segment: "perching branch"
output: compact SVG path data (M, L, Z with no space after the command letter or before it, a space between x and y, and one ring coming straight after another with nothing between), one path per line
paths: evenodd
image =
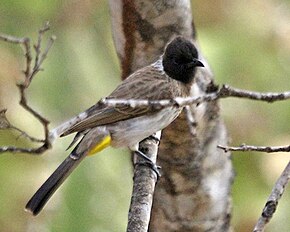
M134 173L134 180L131 200L130 209L128 216L127 232L144 231L148 231L149 221L150 223L150 217L153 199L153 195L157 178L156 174L150 168L146 167L146 163L144 163L144 159L135 155L134 166L135 164ZM147 156L154 162L156 162L157 156L158 147L161 135L161 131L158 132L142 141L140 149ZM152 146L153 142L156 146Z
M198 105L205 102L210 102L215 101L221 98L237 97L242 98L262 101L271 102L286 100L290 98L290 92L272 93L264 93L256 92L234 88L228 85L224 85L220 88L214 87L214 90L209 93L198 96L189 97L185 98L178 97L178 98L162 100L134 99L108 99L104 98L100 100L99 104L103 104L107 106L113 106L111 107L121 106L125 106L133 108L148 106L155 109L160 109L172 106L181 107L183 106ZM61 134L69 127L74 124L82 120L85 116L85 114L81 113L55 128L50 132L50 140L51 142ZM194 126L196 123L192 114L188 109L190 109L190 107L186 109L187 114L187 118L190 128L192 135L194 131Z
M178 97L173 99L159 100L149 100L144 99L140 100L133 99L127 100L129 99L107 99L105 98L101 100L101 104L102 103L109 106L127 106L132 108L136 108L140 107L149 106L156 109L160 109L172 106L180 107L195 104L199 104L205 102L209 102L214 101L221 98L226 98L233 97L242 98L261 101L265 101L271 103L277 101L287 100L290 99L290 91L283 92L279 93L272 93L270 92L266 93L244 90L236 88L226 85L222 85L222 87L213 92L206 94L198 96L188 97L184 98Z
M170 0L166 1L136 0L110 0L112 28L115 45L122 69L122 79L123 79L138 69L156 61L163 52L166 44L177 35L181 35L189 39L194 39L195 35L195 31L192 19L190 1L182 1ZM182 194L180 192L169 198L170 193L164 187L163 182L165 178L174 182L174 186L184 185L189 186L182 181L176 182L166 170L174 170L176 175L180 180L184 173L174 164L170 165L169 161L166 165L161 160L164 155L171 157L171 161L177 161L174 156L181 153L184 160L187 160L186 156L194 157L187 152L183 152L187 147L191 146L191 151L194 150L189 141L185 147L182 143L188 138L192 137L182 132L173 140L180 145L176 147L177 152L173 149L169 149L170 153L164 150L171 145L170 137L166 132L178 130L171 129L175 126L173 124L167 128L163 134L161 149L158 153L158 163L162 166L164 173L164 178L161 178L154 192L154 203L151 212L147 210L143 210L139 213L147 217L151 215L150 226L149 231L172 231L161 227L165 224L174 226L174 231L186 231L176 228L176 224L183 225L187 223L179 223L185 218L194 221L195 218L190 215L182 213L184 208L175 215L178 220L168 217L166 218L159 215L158 211L162 211L166 208L172 212L177 212L172 208L173 204L177 208L179 204L176 198ZM214 221L209 210L206 217L198 216L200 228L207 223L207 217ZM179 117L175 123L178 127L180 132L181 125L180 121L187 119ZM142 196L142 192L135 188L135 194ZM187 170L191 168L189 161L184 167L190 166ZM186 124L184 132L189 131ZM145 226L145 230L134 230L137 231L148 231ZM194 211L200 215L196 207ZM164 192L167 196L160 196ZM132 222L130 217L128 224ZM153 150L158 147L152 143L155 148ZM186 183L192 181L188 179ZM163 205L157 203L163 202ZM195 192L203 192L198 190ZM143 202L135 202L143 204ZM216 205L212 202L212 206ZM162 199L162 201L157 200Z
M19 104L42 124L44 130L45 138L43 139L37 139L30 136L25 132L9 123L5 115L6 110L2 110L1 121L7 121L9 126L1 129L13 129L18 131L28 139L32 142L40 142L44 143L39 147L35 148L22 148L11 146L0 147L0 153L7 152L19 153L40 154L42 153L51 147L51 142L49 136L49 131L48 127L49 121L39 113L30 106L28 104L26 93L27 88L29 87L33 79L38 72L42 70L41 66L47 55L55 40L55 36L51 36L48 41L46 47L42 53L41 49L42 41L44 33L50 30L48 21L38 32L38 40L36 45L34 45L35 55L34 64L32 68L33 56L32 58L30 39L26 37L22 38L12 37L14 36L0 34L0 40L16 44L19 44L23 46L25 52L26 64L26 68L24 72L24 81L16 86L19 88L20 94L20 100Z
M44 129L45 139L38 139L31 136L25 132L11 124L7 119L5 115L6 110L0 110L0 129L12 129L21 133L21 135L33 142L40 142L44 144L37 148L21 148L10 146L4 147L0 147L0 153L5 152L25 153L34 154L40 154L50 148L52 140L57 135L60 130L64 130L67 126L71 126L69 121L54 130L50 134L48 127L49 121L35 110L29 106L27 102L26 91L36 74L43 69L41 67L55 39L54 35L50 38L43 52L41 50L41 46L44 33L49 30L49 26L47 22L39 31L37 44L33 46L35 53L34 65L32 65L33 60L31 52L30 38L18 38L6 35L0 35L1 40L12 43L22 45L25 51L26 65L24 73L25 78L23 83L17 85L20 92L20 104L23 108L34 116L42 124ZM254 100L265 101L271 103L277 101L286 100L290 98L290 92L274 93L262 93L238 89L224 85L220 88L215 88L209 93L197 96L186 98L178 98L158 101L142 100L104 99L100 103L112 106L124 105L134 108L145 106L149 106L153 108L159 109L171 106L186 106L188 123L192 135L196 135L194 118L190 109L190 105L216 101L218 99L232 97L244 98ZM254 231L262 231L265 225L271 218L276 208L278 201L283 193L285 187L289 180L289 163L277 182L258 222ZM252 151L277 152L281 151L286 152L290 152L290 146L270 147L262 147L243 145L236 147L219 146L217 146L225 151ZM132 197L132 202L133 206L143 205L142 202L146 202L145 206L151 209L152 199L152 195L145 194L140 196L145 199ZM142 218L142 214L138 214L140 208L131 208L129 216L131 223L139 220L144 221L144 225L148 227L149 218ZM150 182L135 182L134 188L138 188L142 187L137 183L146 183L146 187L143 192L148 190L148 184L154 189L155 183L151 177ZM136 224L128 225L128 231L135 231L137 227L143 224L140 222ZM80 120L82 116L81 114L72 120ZM141 204L137 204L133 203L137 199ZM136 173L143 169L136 169ZM143 175L137 175L139 178ZM153 193L153 189L149 190ZM130 230L131 226L134 229Z
M184 98L180 97L175 98L166 100L154 100L142 99L138 100L134 99L107 99L105 98L101 100L101 103L106 105L115 107L116 106L126 106L131 108L135 108L147 106L151 107L155 109L160 109L172 106L180 107L193 104L198 104L204 102L213 101L218 99L218 94L216 93L212 93L214 94L208 94L195 97L188 97Z
M49 24L47 23L39 30L37 43L34 47L35 53L34 65L32 69L32 57L31 52L30 39L26 37L22 38L19 38L7 35L0 35L0 39L4 41L21 45L24 47L26 60L26 68L24 72L25 78L23 83L17 85L20 92L20 105L35 117L42 124L44 129L45 139L37 139L30 136L22 130L11 125L9 129L14 129L18 131L32 142L43 142L43 145L37 148L30 149L13 147L0 147L0 152L17 152L24 153L39 154L50 148L53 137L49 136L49 131L48 127L49 121L28 105L25 91L29 86L37 73L42 70L41 66L47 55L55 39L54 35L50 38L44 51L45 52L41 52L41 45L44 33L49 30ZM216 88L214 92L198 96L157 101L128 99L102 99L100 103L110 106L128 106L132 108L136 108L144 106L149 106L153 108L159 109L171 106L177 106L175 107L185 106L193 104L199 104L203 102L207 102L214 101L220 98L236 97L271 102L289 99L290 97L290 92L272 93L264 93L256 92L234 88L224 84L220 89ZM67 122L57 128L58 130L55 136L71 124ZM75 119L82 119L78 115ZM56 130L52 131L56 133ZM192 121L192 117L190 121Z

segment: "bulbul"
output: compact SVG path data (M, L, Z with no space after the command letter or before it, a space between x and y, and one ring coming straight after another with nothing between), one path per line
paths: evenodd
M143 154L138 150L140 141L169 125L182 111L182 107L175 106L159 109L146 106L135 108L131 108L127 106L107 106L100 101L81 114L86 116L80 121L70 126L62 135L63 136L77 132L76 136L73 143L80 139L80 141L70 154L38 190L29 201L26 206L26 210L31 212L33 215L37 215L57 189L83 159L88 155L95 154L108 146L117 147L129 147L131 150ZM192 85L197 67L202 67L204 66L198 58L198 52L194 45L189 41L179 36L174 39L166 46L164 54L154 63L135 72L123 81L106 99L142 99L157 100L172 99L178 97L186 97L190 96L190 90Z

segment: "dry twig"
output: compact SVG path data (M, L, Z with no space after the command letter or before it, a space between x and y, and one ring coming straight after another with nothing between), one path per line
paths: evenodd
M260 232L264 231L266 225L270 220L275 212L278 204L279 199L281 198L284 192L285 188L288 183L290 179L290 161L275 184L269 197L267 201L260 217L257 222L253 231L256 232ZM224 146L218 145L218 147L226 152L231 151L253 151L270 153L279 152L289 152L290 150L290 146L255 146L242 144L241 146L235 147Z
M38 72L42 70L41 66L47 55L55 39L54 35L50 37L45 49L42 53L41 49L42 40L44 33L49 30L49 24L48 22L38 31L38 43L34 46L35 54L34 64L32 68L32 62L33 60L31 52L31 48L30 39L26 37L22 38L12 37L14 36L0 34L0 40L16 44L21 44L24 48L26 60L26 68L24 72L24 81L17 85L19 89L20 93L20 105L27 111L31 114L42 124L44 129L45 139L37 139L30 136L22 130L12 125L7 121L9 124L9 129L13 129L18 131L32 142L41 142L44 144L37 148L22 148L11 146L0 147L0 153L7 152L19 153L40 154L42 153L51 147L51 142L49 136L49 131L48 127L49 121L39 113L31 107L28 104L26 95L26 91L35 76ZM6 109L2 117L2 122L5 115Z
M57 127L49 134L48 126L49 122L37 112L30 107L27 103L25 92L26 89L30 84L33 78L41 69L41 65L46 57L48 52L52 45L55 38L51 37L44 52L41 54L41 43L43 35L49 28L47 23L43 28L39 30L38 43L34 46L36 53L34 66L31 70L31 63L32 59L30 49L30 43L28 38L19 38L0 35L0 39L13 43L18 43L23 45L26 51L25 55L26 59L25 81L21 84L18 85L21 97L20 104L29 112L43 124L45 132L45 137L43 146L35 149L20 149L13 147L4 147L0 148L0 152L4 152L8 151L13 152L19 152L34 153L38 154L43 152L47 149L51 147L51 143L55 137L58 137L58 135L75 121L81 120L82 114L72 119L74 121L68 121ZM221 88L211 93L198 96L183 98L178 98L163 100L151 100L145 99L141 100L131 99L102 99L99 103L111 106L127 106L132 108L136 108L144 106L149 106L156 109L159 109L171 106L181 107L182 106L187 106L193 104L201 104L199 103L214 101L220 98L236 97L262 101L271 102L290 99L290 92L272 93L262 93L244 90L231 87L227 85L223 85ZM191 122L193 118L189 118L189 122ZM25 132L21 131L24 135Z
M268 92L266 93L257 92L253 91L243 90L231 87L227 85L223 85L218 92L219 98L234 97L251 99L252 100L267 101L265 102L271 103L277 101L286 100L290 98L290 91L277 93Z
M277 207L279 199L280 199L290 179L290 161L275 184L269 197L267 201L260 217L253 231L256 232L260 232L264 231L266 225L270 220L272 218L275 211Z
M132 99L107 99L105 98L101 100L101 104L102 103L109 106L127 106L132 108L136 108L145 106L149 106L156 109L159 109L171 106L179 107L194 104L201 104L199 103L214 101L220 98L224 98L235 97L248 99L261 101L265 101L271 103L277 101L285 100L290 99L290 91L278 93L264 93L258 92L239 89L231 87L227 85L224 85L216 91L211 93L198 96L189 97L185 98L178 97L173 99L159 100L152 100L144 99L140 100Z
M49 121L35 110L28 105L26 95L26 90L29 86L37 73L42 70L41 66L47 55L55 39L55 36L50 37L46 47L42 53L41 46L44 33L49 30L49 24L47 23L38 31L38 43L34 46L35 54L34 64L32 68L33 57L32 59L30 39L26 37L21 38L5 35L0 35L1 40L16 44L20 44L24 47L26 60L26 68L24 72L25 78L23 83L17 85L20 92L20 105L35 117L42 124L44 129L45 139L37 139L28 135L27 133L12 125L7 119L5 115L6 110L0 110L0 129L14 129L33 142L40 142L44 144L37 148L21 148L9 146L5 147L0 147L0 153L7 152L38 154L42 153L51 147L52 141L73 122L81 120L83 113L56 128L49 133L48 125ZM262 93L234 88L224 84L222 87L208 94L185 98L178 98L166 100L154 101L149 100L119 99L102 99L99 103L111 106L128 106L134 108L145 106L149 106L156 109L159 109L171 106L181 107L206 102L214 101L221 98L235 97L268 102L269 103L277 101L286 100L290 98L290 92L272 93ZM289 163L274 187L261 216L254 230L255 232L262 231L273 215L279 200L282 195L286 185L289 181L290 163ZM256 146L242 145L238 147L219 146L217 146L225 151L258 151L270 153L271 152L290 152L290 146L286 146L272 147L268 146L260 147ZM195 123L194 118L187 106L187 119L190 126L191 134L195 134ZM129 216L143 215L135 213L141 210L136 208L136 212L130 212ZM134 225L128 225L128 232L132 226L134 228L141 223ZM148 201L152 203L152 197ZM155 182L150 184L154 187ZM148 221L144 224L148 225Z
M6 114L7 109L4 109L0 111L0 129L4 130L7 129L11 129L21 133L19 137L23 136L34 142L44 143L44 140L38 139L29 135L25 132L13 125L9 122L7 118L5 112Z
M290 145L284 146L256 146L243 144L237 147L226 146L218 145L218 147L226 152L231 151L253 151L270 153L279 152L289 152L290 150Z

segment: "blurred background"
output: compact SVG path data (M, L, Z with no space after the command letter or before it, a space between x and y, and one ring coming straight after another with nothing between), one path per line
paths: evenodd
M108 3L104 0L79 0L47 1L29 0L25 1L1 0L0 7L0 32L21 37L27 36L37 40L37 31L45 21L49 20L52 28L48 34L56 35L57 39L43 65L45 71L38 74L28 91L29 103L50 120L53 127L89 107L101 97L111 92L120 81L120 69L112 39ZM53 197L39 217L33 217L23 210L27 201L37 189L67 155L65 151L72 137L58 139L52 150L39 157L17 154L0 154L0 230L4 232L43 231L99 231L104 232L125 231L132 186L132 170L129 153L125 150L106 149L99 155L86 159ZM214 72L217 84L229 84L235 87L258 91L290 91L290 0L218 0L214 2L209 0L193 0L192 6L200 44ZM290 159L287 153L271 154L249 153L234 153L232 157L236 174L233 190L233 218L232 223L235 231L251 231L258 218L276 180ZM289 101L270 104L232 98L221 100L221 111L230 135L232 145L239 145L243 143L257 145L288 145L290 140L290 129L289 118L290 112ZM42 136L43 132L39 123L18 106L19 96L15 83L21 82L25 61L20 47L0 41L0 109L7 108L7 116L13 124L35 136ZM290 190L288 186L275 214L266 231L290 231ZM15 139L19 134L14 131L0 131L0 145L12 145L31 146L24 138Z

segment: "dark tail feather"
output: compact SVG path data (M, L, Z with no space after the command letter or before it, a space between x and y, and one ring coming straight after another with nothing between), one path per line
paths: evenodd
M83 159L84 158L86 154L85 153L81 154L76 154L76 147L73 152L67 157L53 173L37 191L32 197L27 204L25 208L26 210L30 212L35 216L40 212L50 198L58 188L66 179L70 174L78 165Z

